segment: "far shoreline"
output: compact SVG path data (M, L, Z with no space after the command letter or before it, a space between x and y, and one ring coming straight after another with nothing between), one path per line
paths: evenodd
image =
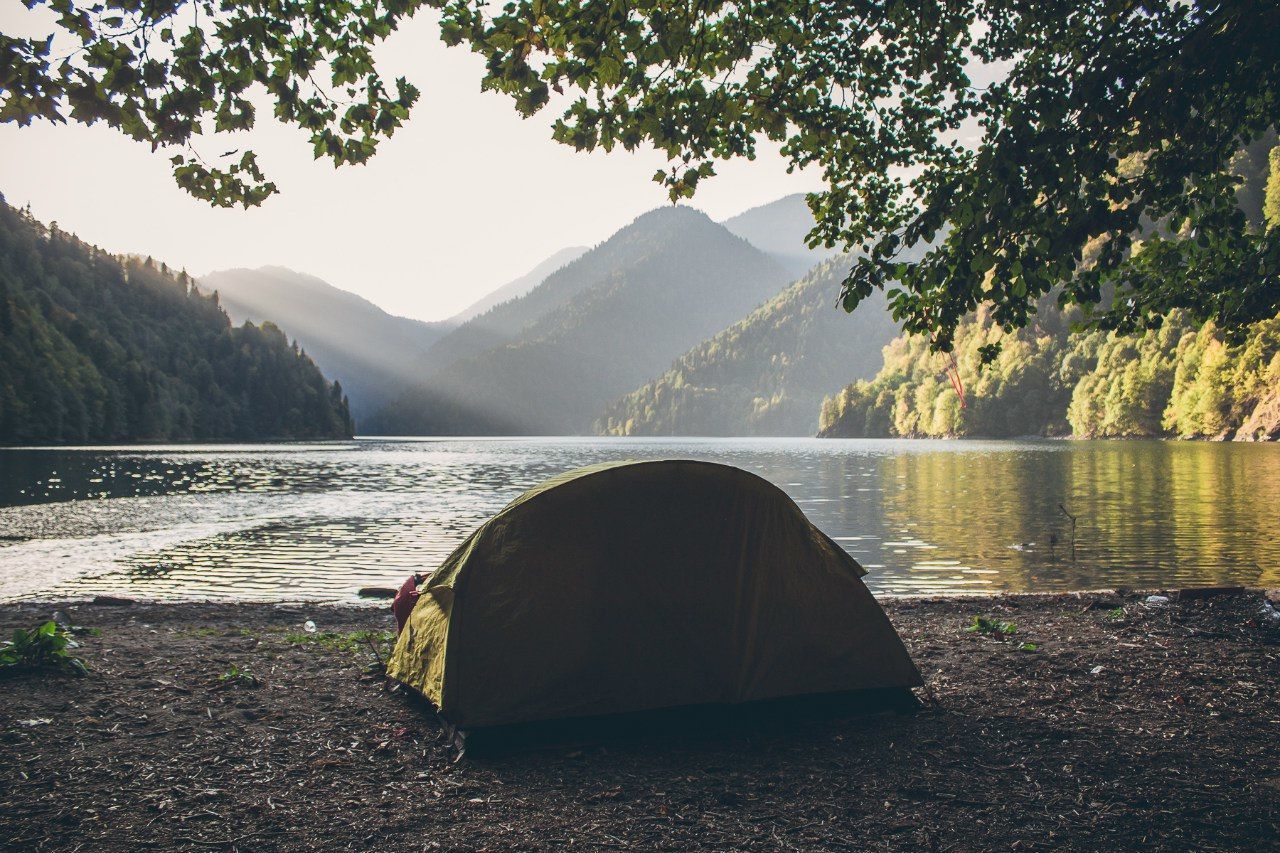
M902 443L1088 443L1128 443L1254 445L1280 446L1280 437L1259 439L1198 436L1107 436L1103 437L1026 435L1022 436L874 436L778 435L595 435L591 434L533 435L357 435L347 438L272 438L240 440L199 439L145 440L79 444L0 444L0 451L58 452L167 451L189 452L204 449L242 452L255 447L270 449L291 446L350 446L362 443L393 442L425 443L432 442L512 442L599 441L604 443L655 442L781 442L796 441Z

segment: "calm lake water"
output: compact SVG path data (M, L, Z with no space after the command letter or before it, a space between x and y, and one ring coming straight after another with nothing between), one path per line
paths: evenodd
M563 439L361 440L341 443L0 450L0 599L109 593L161 600L212 598L350 600L363 585L396 585L412 571L432 568L476 526L529 486L556 472L605 460L680 457L726 462L757 473L788 491L812 520L869 569L868 584L878 593L954 593L1234 583L1280 585L1280 446L1173 442L996 442L781 439ZM1075 557L1071 552L1071 525L1060 504L1077 517Z

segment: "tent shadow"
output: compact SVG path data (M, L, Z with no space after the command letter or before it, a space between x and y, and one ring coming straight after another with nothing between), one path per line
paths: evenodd
M801 724L885 713L915 713L922 705L909 688L890 688L797 696L737 704L708 704L598 716L561 719L473 729L457 729L441 718L445 731L463 756L470 758L493 758L526 752L603 745L637 744L656 740L666 743L714 739L729 735L786 730Z

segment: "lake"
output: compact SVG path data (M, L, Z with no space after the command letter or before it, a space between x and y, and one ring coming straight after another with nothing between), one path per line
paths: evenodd
M566 469L613 459L696 458L732 464L757 473L786 490L814 522L868 569L867 584L879 594L963 593L1217 584L1280 585L1280 446L1200 442L952 441L772 439L455 439L451 438L253 445L0 449L0 599L111 594L150 599L353 600L359 587L398 585L410 572L432 568L485 519L530 485ZM1073 556L1071 523L1063 508L1077 518Z

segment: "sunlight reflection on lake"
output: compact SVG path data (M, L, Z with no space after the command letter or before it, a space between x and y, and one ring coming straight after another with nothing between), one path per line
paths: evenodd
M934 593L1220 584L1280 585L1280 446L1181 442L963 442L789 439L551 439L363 440L339 443L0 450L0 598L113 593L145 598L352 599L360 586L397 584L411 571L432 568L476 526L529 486L559 471L606 460L681 457L726 462L757 473L787 490L809 517L869 569L868 583L877 593ZM1071 525L1060 504L1077 517L1075 560L1071 554Z

